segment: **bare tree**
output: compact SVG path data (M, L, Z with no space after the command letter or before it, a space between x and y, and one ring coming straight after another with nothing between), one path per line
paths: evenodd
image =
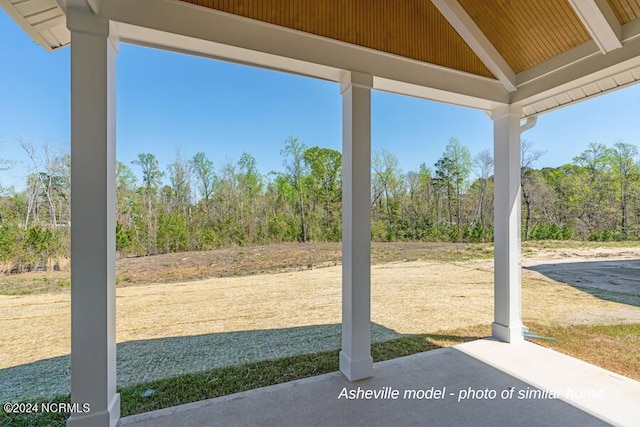
M285 141L285 147L281 152L283 159L283 163L287 172L287 176L293 189L297 194L298 213L299 213L301 225L301 231L300 240L304 242L308 241L308 233L305 209L306 198L304 180L307 168L304 159L304 153L307 148L304 142L300 141L295 137L288 137Z
M484 207L488 180L493 172L494 160L490 150L486 149L477 154L474 158L472 164L472 169L480 181L480 195L476 212L475 222L484 225Z
M158 162L154 154L148 153L139 153L137 159L132 161L131 163L140 167L142 171L143 190L146 196L147 212L147 216L146 220L147 226L147 243L146 241L147 254L157 252L157 240L158 218L155 211L156 200L159 187L162 183L163 172L160 170Z
M614 172L619 183L620 191L621 227L621 238L625 240L628 236L628 206L633 184L637 182L640 175L638 166L636 159L638 156L638 148L632 144L621 142L616 142L611 151L611 160Z
M609 192L607 187L611 186L612 182L610 171L610 164L612 160L612 150L605 145L600 143L590 143L587 149L573 159L574 164L581 168L577 176L578 176L580 188L577 197L578 203L581 208L576 216L581 220L589 233L596 231L602 227L603 218L605 217L608 203L607 196Z
M9 169L13 166L13 162L10 161L6 159L0 159L0 172L5 171ZM0 196L4 194L9 189L5 188L0 182ZM2 143L0 140L0 148L2 147Z
M373 153L372 160L372 185L373 205L380 211L384 212L384 217L386 221L387 233L386 238L390 240L397 238L400 215L401 204L400 199L405 190L404 186L403 173L400 168L398 158L388 151L383 149Z
M436 176L439 181L447 190L449 217L449 225L453 224L453 203L455 200L456 208L456 230L455 241L461 236L461 209L463 193L465 189L472 164L470 152L467 147L463 146L457 139L452 137L449 141L442 156L435 165L436 169Z
M172 191L172 205L173 209L177 210L183 215L187 215L190 210L192 196L191 187L191 183L192 171L191 164L184 156L181 148L176 148L176 154L175 161L168 166L169 174L169 179L171 183Z
M191 160L190 163L191 168L198 182L200 194L204 202L205 210L208 216L210 212L210 200L214 190L214 186L217 178L216 178L214 166L213 162L206 157L205 153L201 152L197 152Z
M27 229L29 224L29 218L32 214L35 220L37 213L37 209L38 197L43 194L47 200L49 208L49 212L52 230L55 230L56 220L55 209L51 192L52 184L51 180L52 178L48 171L51 167L51 159L50 159L48 142L44 142L43 147L45 155L45 162L44 167L42 159L38 157L36 150L32 143L22 139L18 142L27 155L30 164L28 168L30 172L28 180L28 205L25 220L25 229Z
M525 219L524 240L528 240L531 217L532 203L533 200L531 193L532 184L534 179L532 165L546 152L533 150L533 141L522 140L521 145L521 188L522 198L525 205Z

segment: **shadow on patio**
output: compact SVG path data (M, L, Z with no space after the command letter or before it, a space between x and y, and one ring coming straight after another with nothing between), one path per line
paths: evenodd
M350 384L339 371L332 373L124 418L119 425L142 427L148 426L263 425L345 426L350 425L385 426L427 425L442 426L565 426L640 425L640 383L623 377L528 342L509 345L489 339L483 339L375 364L375 377ZM384 392L378 399L346 399L350 391L354 392ZM427 399L421 394L430 390L435 398ZM420 391L413 399L412 391Z

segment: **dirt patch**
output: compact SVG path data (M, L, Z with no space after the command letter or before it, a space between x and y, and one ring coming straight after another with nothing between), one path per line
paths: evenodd
M245 276L259 274L288 272L340 265L342 257L341 250L341 243L333 242L323 243L290 243L276 244L254 247L240 247L198 252L168 254L149 257L125 258L118 260L118 272L119 284L124 285L174 282L223 277ZM390 262L420 260L449 261L458 261L476 258L488 258L492 256L492 246L488 244L478 244L431 242L373 242L371 252L372 264L381 264Z
M157 283L172 283L221 277L241 277L260 274L306 270L339 265L341 261L341 243L288 243L249 247L236 247L207 251L178 253L132 258L118 258L117 263L117 284L121 287ZM371 251L372 263L377 264L401 261L423 260L440 261L463 261L473 259L489 259L493 253L491 244L476 244L433 242L373 242ZM52 271L5 275L0 274L0 295L20 295L65 292L69 292L70 282L70 274L67 267L66 271Z
M173 283L222 277L241 277L259 274L267 274L306 270L341 265L341 243L320 243L288 243L249 247L236 247L209 251L178 253L134 258L121 258L117 260L117 284L122 287L158 283ZM371 251L372 265L421 260L425 261L462 263L483 260L488 269L492 267L493 245L485 243L406 242L373 242ZM640 242L624 242L624 247L618 242L579 242L532 241L523 243L523 266L529 259L538 261L538 263L585 259L602 259L614 257L640 257ZM68 292L70 287L69 268L62 271L35 272L10 275L0 275L0 295L19 295L62 292Z

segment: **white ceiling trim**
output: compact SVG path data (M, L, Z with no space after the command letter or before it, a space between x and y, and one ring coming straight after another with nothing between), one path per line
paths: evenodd
M196 39L185 36L118 22L113 23L119 41L146 47L157 48L174 52L205 57L218 60L222 60L234 63L270 69L337 82L344 72L340 69L302 62L290 58L278 57L261 52L252 51L205 40Z
M622 38L622 27L616 17L614 12L606 0L569 0L570 4L580 19L603 54L613 51L622 47L621 36Z
M462 7L457 0L431 0L431 1L489 70L493 73L510 93L516 91L516 75L507 63L480 29Z
M222 59L336 81L340 81L340 75L330 70L357 71L375 76L379 85L376 89L394 91L398 88L404 89L419 87L426 88L434 100L453 103L474 108L487 109L509 102L509 95L501 83L495 79L462 72L290 29L186 3L169 0L103 0L100 5L100 15L117 23L119 35L122 41ZM424 90L421 95L413 93L402 94L423 97ZM407 83L405 85L392 85L387 82Z

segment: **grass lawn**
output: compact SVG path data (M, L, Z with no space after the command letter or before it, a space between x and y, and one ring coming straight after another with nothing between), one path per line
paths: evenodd
M336 324L340 314L340 245L332 243L288 244L122 259L118 263L119 340L130 341L234 331L267 330L312 324ZM372 292L373 321L405 336L395 340L372 345L374 361L387 360L489 336L492 313L493 272L485 265L493 256L493 245L414 242L372 244ZM523 269L523 318L533 333L555 338L557 342L537 341L542 345L640 381L640 294L568 286ZM0 322L5 333L4 347L0 357L7 359L7 367L68 353L69 271L0 275L0 299L7 314ZM126 416L285 382L338 370L338 351L329 351L213 369L145 383L120 388L122 416ZM576 256L640 258L640 242L609 243L595 242L523 242L524 256L551 255L548 262ZM66 414L8 415L0 411L0 426L64 426ZM298 296L303 294L307 305L314 308L313 321L309 323L312 312L301 310ZM28 341L25 329L40 341L36 347L19 344ZM40 338L48 336L49 351L42 354L26 354L46 347ZM52 402L69 402L69 395L60 395ZM141 397L148 388L156 391L151 397ZM223 309L228 306L237 307L230 314ZM471 260L483 260L471 265L465 263Z
M120 389L122 416L126 416L229 394L331 372L338 371L338 351L331 351L215 369L132 386ZM608 325L587 325L567 327L526 322L530 329L542 336L549 336L557 339L556 344L540 340L540 344L640 381L640 324ZM377 343L372 346L372 355L377 362L458 344L490 335L490 328L487 324L434 334L409 335L389 342ZM23 427L32 426L63 426L67 417L63 414L8 415L0 412L0 425ZM53 402L69 402L69 395L56 397ZM155 394L149 397L142 397L143 391L154 388Z

